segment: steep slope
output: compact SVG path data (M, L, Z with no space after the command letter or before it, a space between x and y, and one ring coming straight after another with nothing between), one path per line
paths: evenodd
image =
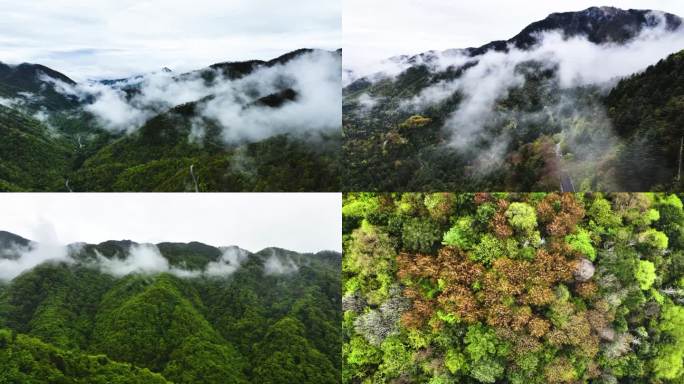
M66 174L70 171L73 158L74 148L70 142L50 131L43 123L26 115L19 111L0 105L0 191L13 190L59 190L65 179Z
M200 102L181 105L150 120L136 132L118 139L89 158L79 170L72 176L74 189L83 191L195 191L191 165L197 179L197 189L201 191L258 191L277 190L288 191L335 190L339 184L338 163L341 138L337 135L309 139L285 134L275 136L256 142L226 145L221 136L221 128L214 123L206 121L206 134L201 142L189 140L198 115L195 110L202 107ZM292 95L289 91L266 96L259 101L268 108L278 108Z
M179 271L112 274L101 258L123 264L140 244L130 241L109 241L98 244L74 244L69 247L74 262L68 263L45 263L25 272L10 281L0 281L0 326L21 334L37 338L55 348L79 355L101 355L158 373L173 383L288 383L287 376L301 383L336 383L341 369L340 351L340 254L335 252L303 254L272 247L253 254L235 247L217 248L201 243L162 243L155 247ZM218 261L235 268L221 274L190 274ZM3 238L20 241L21 237L3 232ZM64 371L65 383L76 379L69 376L72 371ZM8 365L0 358L0 372Z
M103 355L88 355L74 351L67 351L56 348L35 338L15 333L5 329L0 329L0 382L7 383L54 383L77 384L113 383L162 384L170 383L161 376L129 364L115 362Z
M12 99L21 106L35 112L42 109L53 112L73 108L80 104L76 98L67 96L57 91L52 81L59 81L72 85L76 83L63 74L50 68L37 64L24 63L17 65L9 65L0 62L0 98L7 99Z
M22 237L12 233L4 231L0 231L0 250L11 250L16 247L24 247L29 245L30 241Z
M619 82L606 98L605 103L617 133L627 140L618 160L619 174L622 175L622 184L629 190L637 191L645 185L659 185L663 188L681 189L679 164L684 133L684 50L650 67L642 73L636 74Z

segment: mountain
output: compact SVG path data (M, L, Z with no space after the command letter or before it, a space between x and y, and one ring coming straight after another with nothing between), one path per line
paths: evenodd
M595 44L619 43L626 43L637 36L646 29L658 26L659 22L664 21L663 29L675 32L682 24L682 18L670 13L648 10L623 9L603 6L604 7L591 7L578 12L553 13L544 19L530 24L515 36L506 40L499 40L490 42L479 47L471 47L463 49L449 49L440 54L466 54L472 57L478 56L490 51L508 52L511 47L522 49L529 49L540 43L539 37L544 33L552 31L561 33L564 38L583 37ZM406 55L394 57L390 59L397 62L415 63L432 61L441 52L429 51L416 55L410 56Z
M9 232L4 231L0 231L0 259L15 259L19 258L21 250L26 248L30 246L30 241L22 237Z
M0 105L0 169L0 190L44 190L59 189L63 183L60 179L70 171L70 165L74 157L74 149L72 143L62 137L55 136L38 120L17 110Z
M178 74L162 70L154 85L163 89L146 90L148 78L153 74L78 84L65 75L38 64L0 65L0 127L3 146L0 150L0 190L49 191L338 191L341 132L334 130L308 132L306 128L288 122L303 113L298 103L311 101L310 95L304 95L290 75L264 75L265 92L255 88L258 82L245 82L240 92L224 85L264 70L274 71L299 59L305 65L328 65L341 62L341 52L300 49L268 61L227 62L215 64L199 70ZM214 107L214 115L206 117L204 111L219 99L234 99L229 107L239 116L249 114L256 123L232 122L228 128L215 117L225 106ZM189 94L194 94L201 85L209 91L188 102L174 103L187 85ZM268 134L246 132L242 139L225 138L225 129L240 130L270 130ZM110 127L111 119L126 121L137 114L141 117L138 126ZM316 120L303 116L301 124L317 124ZM153 96L149 101L147 92L171 93L165 96ZM326 62L316 59L327 55L331 58ZM171 104L158 101L159 97L171 100ZM289 112L293 107L300 110L296 115Z
M341 367L340 254L335 252L301 253L271 247L255 253L235 247L218 248L197 242L183 243L140 244L127 240L68 246L72 262L46 262L24 272L10 281L0 281L0 356L10 356L0 360L0 377L10 381L54 382L58 378L67 383L94 382L139 382L210 383L338 383ZM150 269L157 251L171 267L165 271ZM138 272L123 273L115 268L128 268L132 263L139 263ZM222 273L209 274L207 267L223 265ZM2 238L22 239L3 231ZM30 371L15 368L29 365L36 367Z
M0 329L0 359L4 373L0 378L7 382L31 382L35 383L50 382L89 384L94 383L137 383L141 384L154 383L164 384L169 383L162 376L126 363L117 363L103 355L88 355L75 351L65 351L40 341L39 339L15 333L5 329Z
M517 48L526 49L539 42L537 38L539 34L548 31L561 31L564 37L584 36L591 42L596 44L615 43L624 43L634 38L645 29L656 26L661 17L665 22L664 28L671 31L678 29L682 23L682 19L675 14L655 12L650 10L624 10L613 7L591 7L585 10L578 12L553 13L545 19L531 24L506 43L513 43Z
M681 106L658 95L640 106L638 116L626 105L633 92L621 92L631 75L631 89L655 89L647 83L667 84L668 94L673 100L683 94L680 77L673 70L649 76L658 57L649 62L642 56L626 60L635 51L657 45L656 40L672 41L670 54L684 49L682 19L672 14L646 10L625 10L609 7L593 7L579 12L554 13L543 20L532 23L511 39L491 42L480 47L425 52L417 55L391 57L386 64L398 69L398 74L379 73L355 79L343 89L343 157L347 166L343 169L344 190L408 191L425 190L545 191L677 189L676 168L680 132L675 111L682 111ZM662 112L669 105L670 114L663 116L658 132L649 122L649 116ZM616 105L615 91L624 95L620 111ZM631 62L646 62L636 73L623 68L639 68ZM631 122L617 121L620 115L631 115ZM634 124L640 125L640 134L634 135ZM651 154L642 163L637 159L644 154ZM633 107L639 98L634 95Z
M620 152L617 162L621 168L619 174L623 175L621 184L626 186L626 190L636 191L644 185L667 185L672 183L673 178L678 181L680 154L684 132L684 51L679 51L642 72L621 80L604 99L616 132L625 140L624 150Z
M24 63L17 65L9 65L0 62L0 98L8 99L12 99L30 109L36 111L43 109L50 111L58 111L75 107L79 104L74 98L64 95L56 90L50 80L54 80L63 82L67 84L76 84L73 80L61 73L47 67L37 64Z

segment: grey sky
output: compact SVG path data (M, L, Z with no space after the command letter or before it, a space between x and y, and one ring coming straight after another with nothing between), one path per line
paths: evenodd
M9 63L34 62L49 66L77 80L89 78L116 77L158 70L165 66L177 71L196 69L218 62L252 59L269 59L298 48L336 49L341 47L341 0L299 0L288 2L277 0L82 0L36 0L26 1L0 0L0 61Z
M6 230L36 241L46 238L53 227L59 243L64 244L81 241L95 243L107 240L129 239L134 241L156 243L166 241L183 242L198 241L217 246L237 245L251 251L258 251L270 245L297 251L341 250L341 194L331 193L285 193L175 194L171 193L155 194L58 194L3 194L0 200L0 230Z
M613 6L625 9L651 9L664 11L684 16L684 2L680 0L626 0L622 1L600 0L546 0L483 0L473 1L451 0L344 0L344 66L353 69L399 54L414 54L430 50L442 50L450 48L463 48L482 45L493 40L509 39L530 23L544 18L552 12L577 11L593 6Z

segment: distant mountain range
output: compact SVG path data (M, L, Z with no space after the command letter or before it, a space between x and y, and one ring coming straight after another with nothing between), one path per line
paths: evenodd
M176 105L154 101L140 106L139 98L145 96L148 75L78 84L63 74L38 64L0 65L0 190L17 191L269 191L324 191L339 190L338 160L341 134L335 129L311 133L310 128L287 120L293 115L285 110L279 118L277 111L309 99L309 95L300 95L298 80L284 75L272 75L261 84L254 84L271 90L247 89L245 95L222 86L261 71L291 64L297 59L304 63L309 56L313 65L341 65L341 50L334 52L300 49L268 61L224 62L196 71L175 75L164 70L166 86L179 88L163 91L165 100L182 94L185 82L205 87L203 97ZM236 97L234 107L250 113L257 127L233 120L229 128L216 119L205 118L203 110L216 98ZM116 119L128 119L137 112L145 119L137 126L131 123L113 130L106 125L110 114ZM261 125L273 124L273 134L250 133ZM243 131L244 140L226 140L225 132ZM261 109L274 118L258 116ZM328 54L329 60L315 60ZM104 121L98 112L106 114ZM127 111L128 107L141 109Z
M672 14L648 10L626 10L610 7L594 7L578 12L555 13L526 27L514 37L473 48L460 48L389 58L387 64L401 69L397 75L382 73L357 78L343 89L343 116L345 172L343 176L344 190L609 190L679 189L678 156L682 132L676 116L684 112L680 50L684 49L682 18ZM643 61L643 73L623 72ZM663 52L650 60L643 52ZM663 88L662 92L655 91L654 83ZM622 75L610 77L611 70Z
M126 240L89 244L68 245L69 259L47 260L9 280L0 280L0 359L3 369L2 378L9 382L128 383L264 383L338 383L340 374L341 322L341 253L327 251L304 254L271 247L254 253L235 247L218 248L197 242L147 245ZM56 251L9 232L0 232L0 263L23 263L22 258L31 252L31 260ZM169 262L166 271L159 271L157 256ZM200 270L207 271L202 274L190 274Z

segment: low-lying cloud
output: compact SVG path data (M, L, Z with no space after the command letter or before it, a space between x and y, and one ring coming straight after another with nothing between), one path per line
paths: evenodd
M239 269L242 264L248 257L249 253L245 250L238 247L229 247L224 250L220 259L214 262L210 262L207 266L205 270L206 275L211 276L219 276L230 275Z
M61 245L57 240L53 232L46 232L47 236L41 236L41 242L31 242L29 246L17 246L10 249L0 251L0 281L9 281L23 273L45 263L62 263L75 264L97 269L102 272L116 277L120 277L132 274L141 274L150 275L162 273L167 273L183 278L210 277L227 277L238 271L249 256L249 252L236 246L222 248L222 254L218 260L209 263L202 269L192 269L185 266L173 266L162 254L157 246L153 244L134 244L123 254L117 254L112 257L107 257L98 251L94 249L94 258L84 261L77 257L79 253L83 251L83 244ZM280 256L272 249L271 254L264 262L264 275L278 275L296 273L299 269L298 264L289 256Z
M39 242L33 242L26 246L17 245L0 256L0 281L5 280L11 280L25 271L44 263L72 262L73 261L69 256L69 248L59 244L54 227L48 223L38 228L36 235Z
M267 275L272 275L289 274L297 272L299 269L298 265L294 261L290 256L281 257L273 250L271 250L271 254L266 260L264 264L264 273Z
M541 100L543 111L527 114L497 108L497 104L506 98L512 90L526 85L526 66L534 65L538 73L546 69L555 74L549 83L563 91L590 86L607 93L620 79L641 71L665 57L684 48L684 27L674 30L668 29L664 14L653 11L648 17L650 23L636 37L625 43L594 44L585 36L565 37L558 31L549 31L536 35L538 44L527 50L519 49L510 44L506 52L490 50L481 55L472 57L462 50L429 53L408 59L385 62L385 72L365 77L370 81L395 76L413 64L425 64L432 73L441 72L448 68L462 71L459 77L434 83L418 93L398 101L403 112L419 114L432 107L437 107L455 97L460 99L458 106L444 119L443 130L450 135L446 145L462 150L467 150L487 144L477 155L473 162L477 170L486 172L489 165L502 161L510 143L508 132L494 133L487 128L509 119L523 125L527 122L544 121L543 117L560 123L563 129L561 136L565 146L573 146L576 133L574 123L581 119L592 122L596 128L605 130L589 148L583 143L573 147L573 152L583 152L580 157L586 160L596 158L617 143L609 120L599 105L588 105L568 91L558 100ZM358 97L356 113L362 116L370 112L384 97L365 93Z
M136 244L131 247L126 258L108 258L96 251L97 261L97 266L104 272L118 277L136 273L150 274L163 273L169 273L183 277L191 277L199 274L201 272L181 269L170 266L168 260L162 256L159 250L155 245L149 244Z
M104 128L114 132L133 132L140 128L147 120L178 105L199 101L197 110L200 118L192 122L192 140L203 138L203 121L220 125L225 142L233 142L242 140L256 141L281 133L307 134L341 130L341 91L341 57L337 52L313 51L301 55L282 64L259 67L251 73L238 79L229 79L218 69L208 69L214 79L210 81L199 71L178 75L166 71L162 71L110 84L95 82L72 85L47 77L43 79L54 84L58 92L78 98L86 103L85 110L93 114ZM297 94L293 101L285 101L280 107L268 107L254 103L259 99L285 90L291 89Z
M555 71L561 88L566 89L579 86L600 85L606 88L613 86L618 79L640 71L672 53L684 48L684 28L673 31L667 29L662 14L653 13L660 19L654 28L646 28L634 39L624 44L594 44L585 37L564 38L560 32L552 31L538 35L539 44L530 50L521 50L510 46L508 52L489 51L482 55L471 58L464 56L463 61L473 63L458 79L441 81L421 91L418 95L406 100L401 104L404 108L417 111L442 102L458 92L462 95L462 101L457 110L452 113L444 127L453 134L452 144L461 147L469 145L481 130L493 111L496 102L506 97L510 89L523 85L525 81L523 74L518 69L522 63L534 62ZM442 60L440 55L434 62Z

